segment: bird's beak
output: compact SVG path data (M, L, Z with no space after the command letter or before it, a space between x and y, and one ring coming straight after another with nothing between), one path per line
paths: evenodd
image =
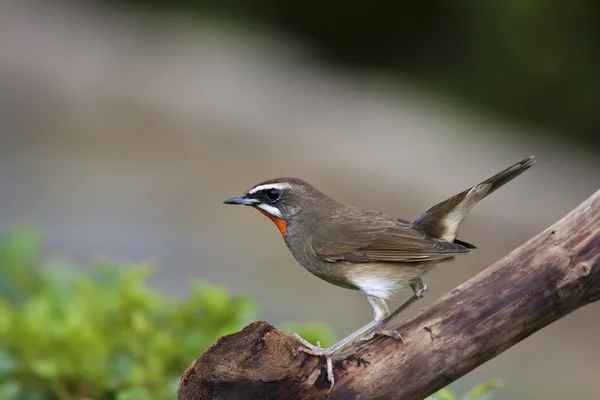
M254 205L260 202L254 199L248 198L244 196L237 196L231 198L224 201L224 204L245 205Z

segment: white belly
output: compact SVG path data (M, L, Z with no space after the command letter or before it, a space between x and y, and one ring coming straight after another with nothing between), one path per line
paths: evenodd
M389 299L400 290L408 287L410 283L396 280L391 280L383 276L372 275L370 276L362 276L353 279L353 284L357 286L363 293L380 298Z
M364 293L373 296L385 299L391 298L399 291L407 288L434 267L437 262L433 263L432 262L421 264L410 263L402 264L394 264L390 263L373 265L363 265L362 268L354 268L350 275L350 281Z

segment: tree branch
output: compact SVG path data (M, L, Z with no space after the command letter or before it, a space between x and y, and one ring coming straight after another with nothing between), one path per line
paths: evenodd
M440 298L430 307L403 321L397 328L406 341L404 347L396 340L379 336L368 342L351 345L334 358L335 387L330 393L325 371L325 359L297 352L298 343L288 335L263 322L254 322L240 332L220 338L204 355L196 360L182 375L178 390L178 400L219 399L374 399L422 399L435 392L549 324L585 305L600 299L600 190L568 215L479 274Z

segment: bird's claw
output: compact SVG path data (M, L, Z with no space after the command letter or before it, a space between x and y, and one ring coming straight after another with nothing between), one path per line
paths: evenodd
M296 333L293 333L292 336L304 345L300 347L299 346L298 351L306 353L311 355L318 356L326 356L327 378L330 382L330 387L329 392L333 389L335 382L333 371L333 355L335 351L328 348L322 348L319 341L314 345L311 344Z
M303 345L297 349L311 355L319 356L326 355L328 349L325 349L320 346L320 342L316 341L316 345L313 345L309 342L304 339L299 335L296 332L291 335L298 341Z
M332 356L330 355L331 356L327 356L326 360L327 366L327 378L330 382L330 387L328 391L328 394L333 389L335 382L333 371L333 367Z

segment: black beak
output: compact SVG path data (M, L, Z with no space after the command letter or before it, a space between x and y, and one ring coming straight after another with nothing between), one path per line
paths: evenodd
M254 199L250 199L245 197L246 196L237 196L231 198L224 201L224 204L245 205L253 205L258 203L258 201Z

